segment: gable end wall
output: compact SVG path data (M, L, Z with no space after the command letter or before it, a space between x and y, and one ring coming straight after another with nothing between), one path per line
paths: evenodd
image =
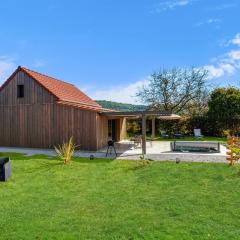
M73 136L76 143L83 150L96 150L103 144L98 144L98 137L100 137L98 133L97 124L100 120L97 112L82 109L74 107L57 104L53 95L46 90L33 79L23 72L20 71L8 82L0 92L0 146L21 147L46 148L51 148L55 145L61 144L72 136ZM24 98L17 98L17 84L24 84Z

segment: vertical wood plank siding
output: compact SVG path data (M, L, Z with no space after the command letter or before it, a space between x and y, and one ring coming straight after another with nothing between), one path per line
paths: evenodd
M106 145L107 137L107 119L100 116L97 112L85 110L76 107L66 106L55 103L55 98L48 92L32 79L20 71L2 90L0 93L0 146L28 147L51 148L55 145L60 144L73 136L76 143L83 150L96 150ZM17 98L17 84L24 84L24 98Z
M16 105L29 104L50 103L54 103L55 99L55 97L48 92L31 78L23 72L18 72L14 78L1 90L0 95L0 105L9 106ZM24 98L17 98L17 85L21 85L22 83L24 86Z
M107 145L108 137L108 118L103 116L98 115L96 116L97 130L97 148L99 149Z
M76 143L82 150L95 150L103 145L97 143L97 138L96 119L97 113L83 110L76 108L63 106L56 104L38 104L34 105L19 105L18 107L14 106L0 106L0 114L1 118L0 123L0 145L3 146L30 147L38 147L49 148L68 140L72 135Z

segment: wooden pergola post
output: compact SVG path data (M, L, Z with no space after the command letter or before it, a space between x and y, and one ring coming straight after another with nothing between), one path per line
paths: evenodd
M153 140L155 137L155 117L152 117L152 136L151 136Z
M127 118L125 117L123 117L120 122L121 124L120 136L120 140L123 140L127 138Z
M142 114L142 154L145 155L146 153L146 115L144 114Z

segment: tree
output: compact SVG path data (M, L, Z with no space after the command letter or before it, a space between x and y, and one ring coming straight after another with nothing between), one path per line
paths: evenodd
M209 105L209 109L208 113L209 119L212 123L212 126L218 131L231 130L236 131L240 131L240 89L233 87L229 87L227 88L218 88L213 91L210 98L208 105Z
M187 113L189 114L200 113L206 110L209 92L206 82L207 76L208 74L206 70L194 68L180 69L182 68L174 68L172 69L163 69L159 71L152 74L148 85L142 86L142 88L138 90L137 96L141 101L148 105L151 110L162 110L169 111L177 113Z

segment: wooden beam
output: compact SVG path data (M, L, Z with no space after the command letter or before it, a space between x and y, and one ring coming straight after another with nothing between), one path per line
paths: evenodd
M151 136L153 140L155 137L155 117L153 117L152 120L152 136Z
M142 117L142 154L145 155L146 153L146 115L143 114Z
M120 140L123 140L127 138L127 120L125 117L121 119L121 129Z
M171 116L172 112L166 111L138 111L122 112L104 112L104 111L99 114L110 117L141 117L142 115L149 116Z

